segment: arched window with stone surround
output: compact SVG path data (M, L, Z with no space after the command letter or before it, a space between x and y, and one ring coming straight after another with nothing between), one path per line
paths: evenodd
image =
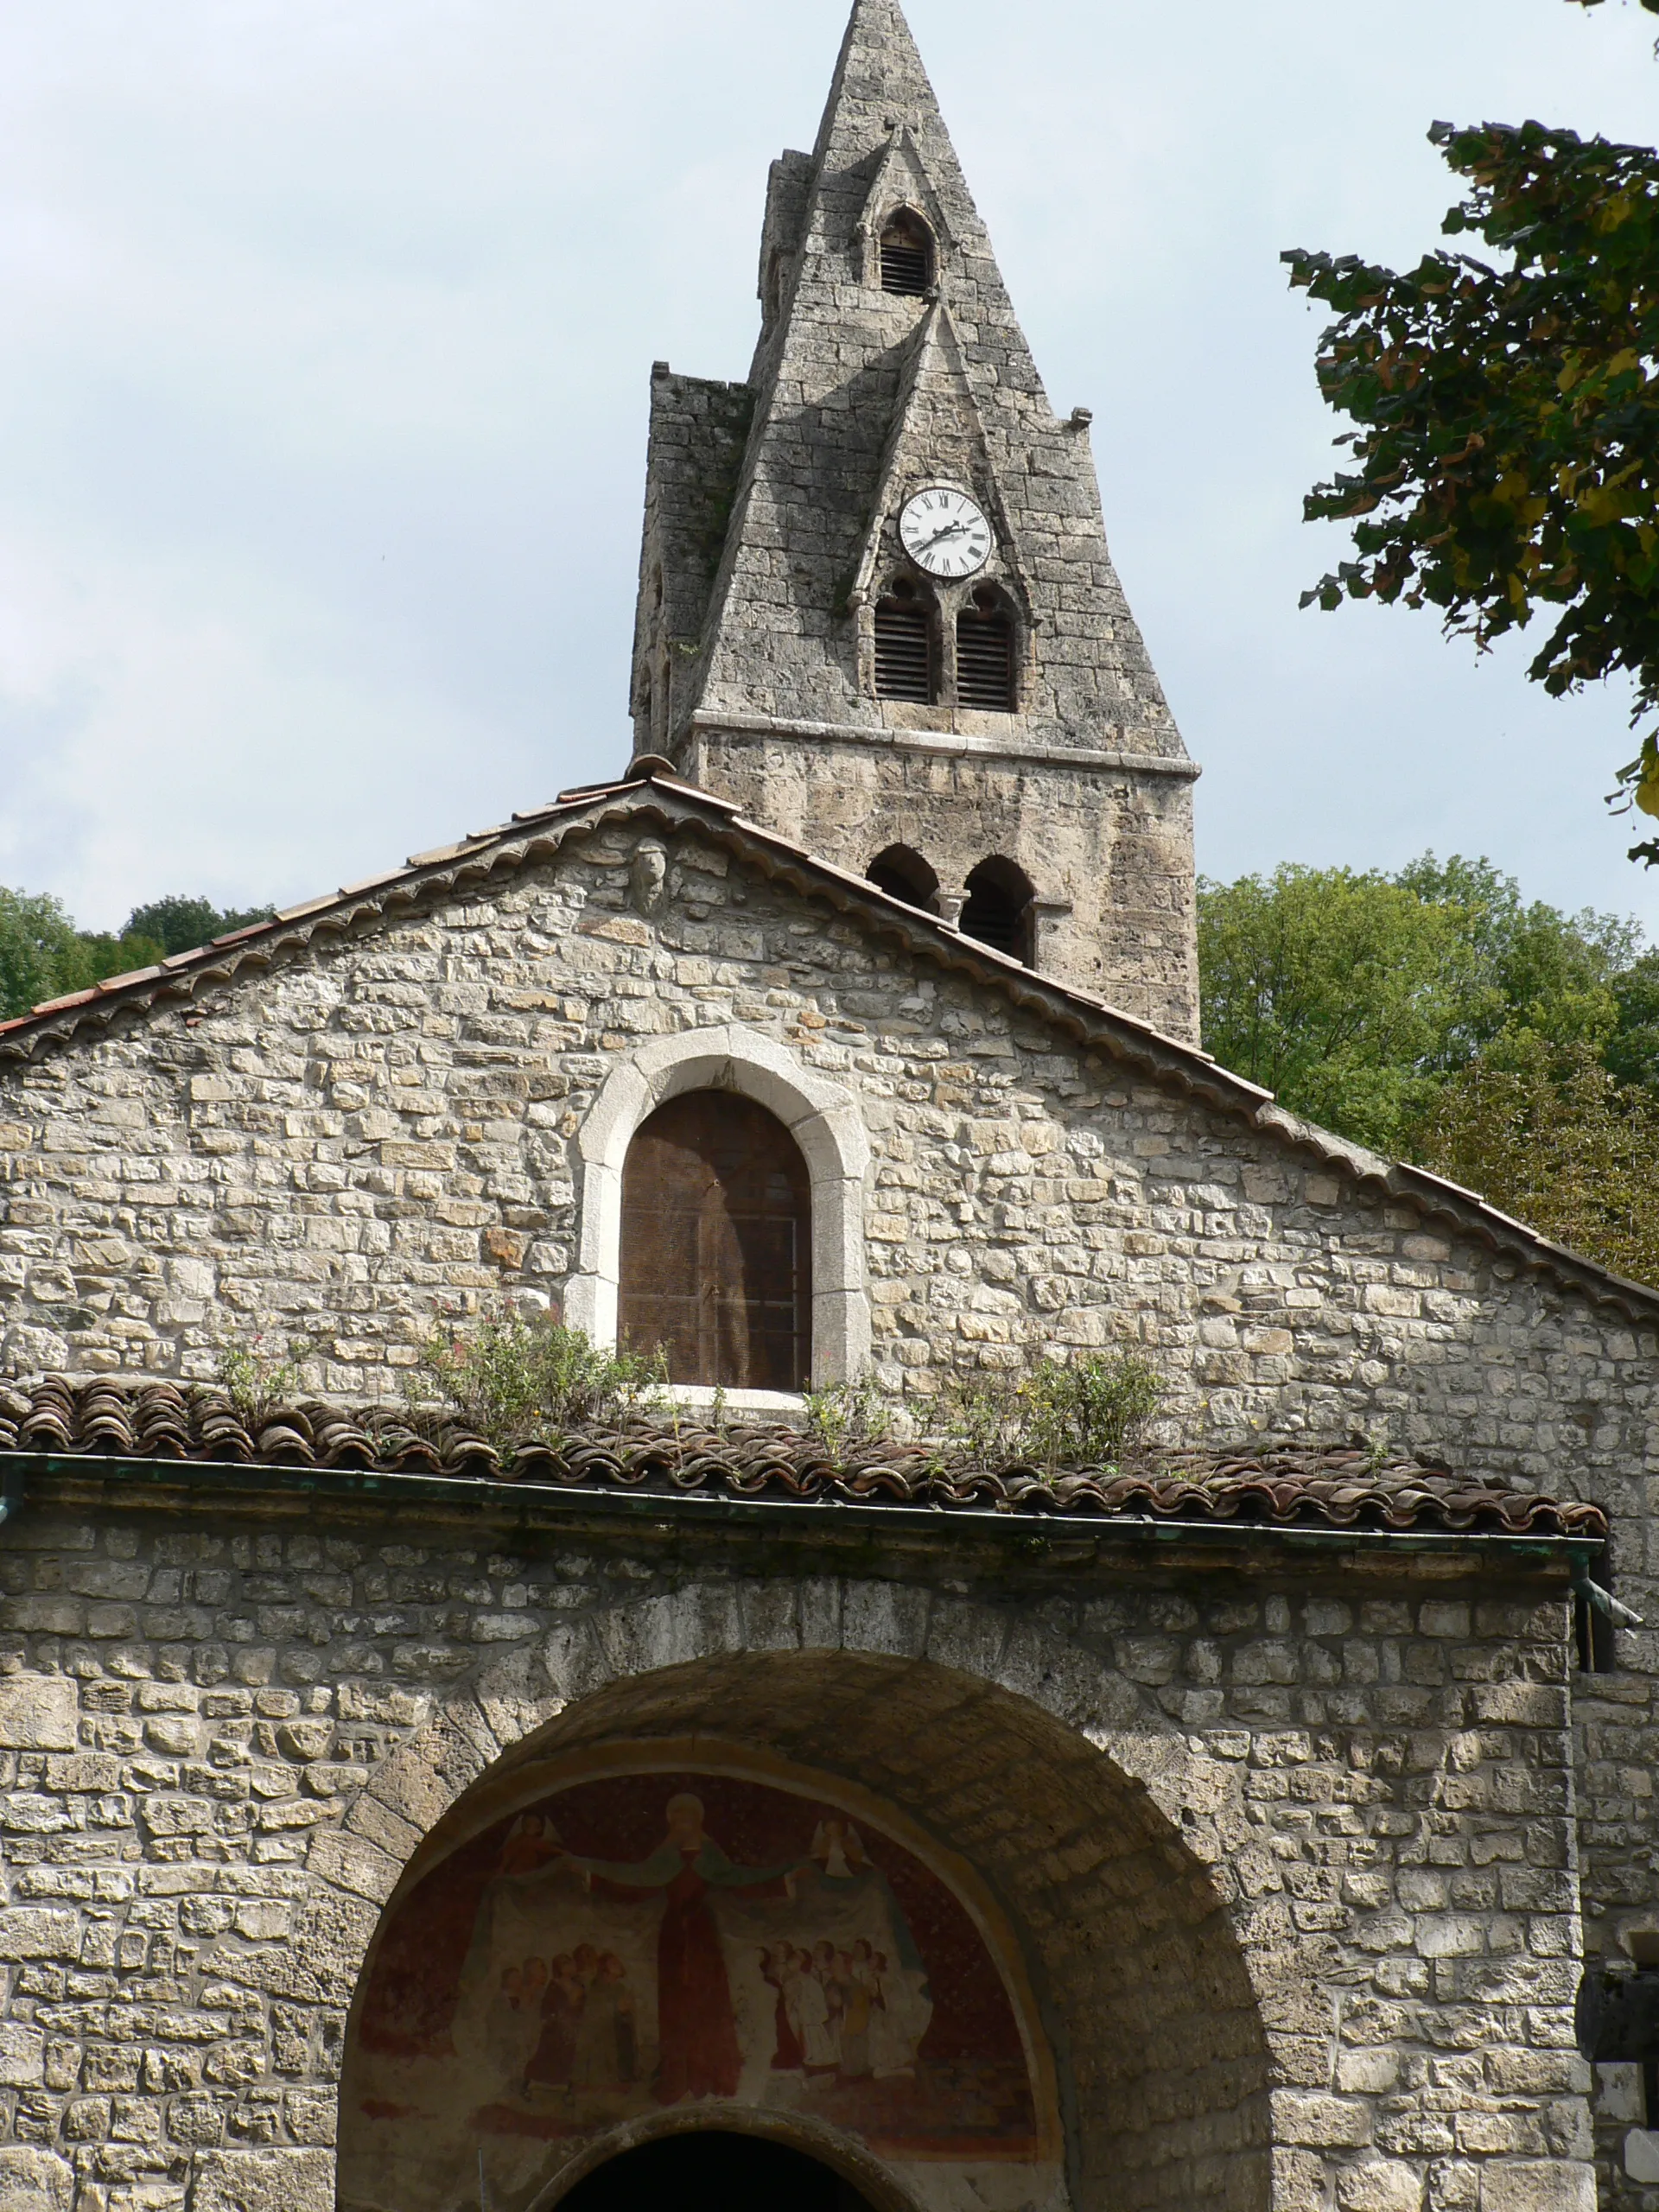
M811 1187L806 1161L784 1124L753 1100L726 1091L696 1090L675 1097L642 1122L628 1147L622 1183L620 1334L637 1350L662 1345L673 1383L791 1392L808 1387L812 1371Z
M893 296L923 298L934 283L936 260L933 234L926 221L911 209L901 207L892 214L882 230L879 248L881 289Z

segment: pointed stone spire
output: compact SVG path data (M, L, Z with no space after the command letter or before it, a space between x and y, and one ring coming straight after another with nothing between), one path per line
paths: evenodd
M634 690L638 749L661 751L771 827L861 873L888 844L918 851L974 927L971 875L982 861L1034 893L1015 940L1039 965L1185 1036L1197 1027L1189 762L1109 558L1084 416L1056 418L1024 338L916 45L896 0L855 0L814 153L785 155L772 169L761 254L762 333L747 383L724 386L656 372ZM989 518L992 552L974 576L927 577L908 559L898 531L906 500L940 484L962 492ZM897 584L933 626L932 698L883 698L874 640L878 608ZM984 616L1012 621L1016 684L1009 711L987 711L958 677L957 626Z

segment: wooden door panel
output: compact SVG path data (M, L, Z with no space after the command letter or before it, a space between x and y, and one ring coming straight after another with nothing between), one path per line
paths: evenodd
M659 1109L636 1134L624 1171L620 1331L635 1348L664 1347L672 1381L733 1388L792 1390L805 1387L810 1377L810 1190L804 1160L783 1124L754 1103L728 1093L692 1093Z

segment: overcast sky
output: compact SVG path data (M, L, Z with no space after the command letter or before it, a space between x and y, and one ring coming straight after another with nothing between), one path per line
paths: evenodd
M0 881L58 893L85 925L117 925L134 902L172 889L285 903L362 876L625 765L626 687L650 363L732 378L747 370L766 165L785 145L810 146L844 22L843 0L0 0ZM1298 612L1297 596L1340 549L1299 520L1334 432L1311 377L1320 314L1286 291L1279 251L1306 245L1407 262L1433 242L1452 187L1425 135L1432 120L1525 118L1652 143L1659 89L1651 16L1535 0L911 0L910 15L1055 404L1089 405L1117 564L1204 779L1198 788L1200 865L1224 877L1282 861L1390 867L1426 848L1488 854L1540 897L1640 913L1659 935L1659 879L1630 868L1599 798L1628 748L1620 697L1551 702L1522 681L1522 652L1486 660L1406 611Z

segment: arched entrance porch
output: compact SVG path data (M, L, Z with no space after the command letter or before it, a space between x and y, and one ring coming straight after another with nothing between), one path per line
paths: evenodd
M1225 2212L1262 2212L1268 2201L1265 2038L1243 1960L1209 1875L1150 1794L1077 1732L1022 1697L953 1669L872 1654L813 1650L721 1656L618 1681L569 1707L480 1776L427 1834L384 1915L352 2017L340 2119L342 2212L473 2212L480 2150L490 2212L526 2212L555 2201L574 2170L659 2121L642 2052L616 2112L577 2094L575 2047L554 2034L519 2094L485 2106L474 2085L387 2191L416 2123L400 2130L398 2103L438 2110L445 2099L442 2022L408 2080L425 2086L391 2093L383 2050L385 1979L429 1952L402 1920L419 1899L435 1929L447 1881L457 1882L448 1943L473 1959L472 2011L448 2030L458 2057L485 2048L484 1972L500 1977L542 1923L522 1915L513 1885L569 1889L548 1941L568 1940L567 1993L551 2010L576 2012L598 1976L642 1985L662 1964L614 1897L598 1900L622 1918L588 1924L595 1889L640 1890L677 1869L652 1857L673 1840L670 1803L696 1796L709 1836L755 1895L741 1911L779 1913L780 1940L885 1946L890 1974L904 1938L892 1918L860 1936L788 1922L784 1861L818 1857L817 1896L836 1882L817 1833L833 1815L848 1821L912 1932L930 2003L946 1985L949 1942L978 1942L1006 2002L1030 2088L1030 2119L1015 2115L1002 2046L982 2057L950 2000L937 2009L947 2032L887 2055L911 2085L908 2120L897 2088L871 2082L868 2044L856 2058L868 2095L839 2075L779 2095L785 2031L758 2021L760 1980L741 1962L741 1947L774 1925L738 1917L721 1925L734 2016L750 2021L741 2077L698 2082L673 2113L719 2127L761 2117L795 2146L873 2177L861 2193L891 2207L1098 2205L1130 2212L1198 2196ZM745 1789L798 1807L797 1830L787 1834ZM623 1929L612 1944L622 1972L602 1967L604 1925ZM931 1880L962 1916L929 1901ZM668 1917L665 1878L651 1910Z

